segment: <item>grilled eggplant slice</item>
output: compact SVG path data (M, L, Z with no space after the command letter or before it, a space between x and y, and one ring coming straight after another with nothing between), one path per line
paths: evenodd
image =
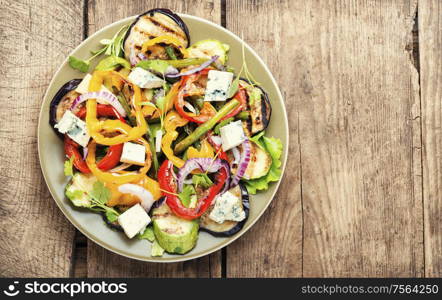
M261 96L259 99L255 99L251 105L250 101L250 91L247 89L248 110L250 113L249 119L244 121L243 122L243 127L245 132L248 136L252 136L261 131L266 129L270 122L271 114L272 110L270 102L268 95L262 87L255 85L261 92ZM244 86L250 86L248 80L241 78L240 84Z
M139 55L141 51L143 43L151 39L164 35L170 35L178 40L187 48L190 41L189 31L183 20L169 9L156 8L148 11L140 15L130 26L124 39L124 51L126 59L130 61L133 66L140 60ZM169 59L165 47L157 46L141 54L150 59Z
M242 204L245 214L246 218L242 221L238 222L234 221L225 221L220 224L216 222L209 218L209 215L212 209L210 209L200 217L200 228L201 230L209 233L214 236L219 237L228 237L233 235L240 231L243 227L247 220L249 215L250 206L249 201L249 196L247 190L244 185L240 184L231 189L230 192L241 199L242 199Z
M56 94L52 100L50 104L50 113L49 122L51 126L59 137L63 139L64 135L59 132L54 127L62 117L66 111L70 108L73 102L79 95L75 90L79 84L83 79L73 79L62 86Z

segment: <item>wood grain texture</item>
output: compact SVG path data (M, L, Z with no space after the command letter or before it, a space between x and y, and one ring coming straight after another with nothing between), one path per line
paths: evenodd
M167 264L149 263L134 261L114 254L89 241L88 244L88 276L91 277L221 277L221 250L215 253L200 259L193 260L188 262ZM129 1L114 0L110 1L103 1L90 1L88 7L88 33L91 34L106 25L126 17L139 14L156 7L168 8L174 11L182 13L186 13L202 17L220 24L221 13L219 0L209 1Z
M416 8L416 1L306 1L304 5L289 9L297 12L295 20L296 39L291 46L293 54L293 72L300 81L293 86L300 115L299 125L302 168L302 189L304 228L303 275L307 277L419 277L424 275L423 242L421 151L420 128L420 109L418 75L411 56L413 19Z
M227 277L300 277L302 273L302 237L301 180L300 155L298 125L299 113L296 101L299 90L293 88L294 82L298 82L300 73L293 70L294 48L297 33L296 26L297 11L293 7L294 1L226 1L226 27L243 38L263 59L275 77L283 94L288 114L290 139L288 163L282 183L276 196L268 209L257 223L243 236L227 248Z
M442 155L442 132L441 128L442 118L441 114L442 104L442 55L441 51L442 45L442 2L435 0L419 1L419 31L420 75L422 110L422 137L424 146L423 155L423 164L424 174L423 189L424 195L425 255L426 277L442 277L442 271Z
M0 183L0 277L56 277L69 275L74 229L60 211L51 197L41 174L37 153L37 129L38 115L44 94L53 74L69 52L82 41L82 24L73 20L82 19L82 3L77 1L64 2L44 1L10 1L0 0L0 23L0 67L1 71L0 98L2 102L0 113L2 124L0 128Z

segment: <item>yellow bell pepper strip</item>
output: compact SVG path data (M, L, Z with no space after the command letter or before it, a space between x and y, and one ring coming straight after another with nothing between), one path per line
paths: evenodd
M141 110L141 89L135 85L131 85L134 91L133 104L137 126L135 127L131 127L124 123L118 120L109 120L101 121L97 119L97 103L96 99L88 99L86 106L87 110L86 119L87 128L90 135L97 143L105 145L113 145L139 139L147 132L147 124ZM89 91L99 91L104 80L109 77L118 77L112 80L112 82L120 82L122 75L114 71L95 71L89 85ZM123 133L114 137L106 137L99 131L104 130L108 132L114 132L118 131Z
M161 43L175 46L178 50L182 53L183 57L188 57L188 53L186 49L182 43L179 40L172 36L168 35L162 35L144 42L142 46L141 52L145 54L148 49L148 48Z
M174 155L174 153L171 147L172 142L178 137L178 132L176 131L170 131L165 134L162 139L162 145L161 147L163 152L166 156L175 166L179 168L183 167L183 166L185 162L180 158Z
M209 142L208 142L206 138L201 144L201 147L199 151L195 148L192 146L187 149L187 157L188 159L195 158L213 158L215 154L213 149Z
M164 122L164 129L168 132L176 131L176 128L179 127L185 126L188 122L189 121L183 118L175 111L170 111L166 116Z
M146 158L144 166L137 172L129 172L121 174L118 173L106 172L99 169L96 163L95 153L96 151L96 141L91 141L88 146L88 154L86 160L86 162L93 175L97 177L98 180L107 183L123 184L138 181L142 179L149 169L151 165L151 153L149 145L143 138L138 138L137 142L141 143L145 146L146 152Z
M158 181L157 181L153 179L148 176L144 176L142 180L137 183L143 186L143 187L149 191L152 195L154 200L156 201L161 198L162 194Z
M174 155L173 151L171 147L172 142L178 137L178 133L176 130L177 127L181 127L187 124L189 121L183 118L175 111L170 111L166 116L164 120L164 128L166 132L162 139L162 151L171 162L176 166L180 168L186 163L180 158Z
M133 195L127 194L123 194L119 192L118 188L120 184L109 183L105 183L105 185L111 192L111 197L107 204L108 206L112 207L118 205L132 206L140 202L139 198ZM132 183L142 186L152 194L154 200L156 201L161 198L162 194L159 184L157 181L145 175L142 179Z

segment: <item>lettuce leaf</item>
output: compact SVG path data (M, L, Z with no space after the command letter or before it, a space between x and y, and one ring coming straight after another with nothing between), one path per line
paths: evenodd
M281 157L283 148L281 140L273 137L269 138L264 136L261 134L252 138L254 142L270 154L272 158L272 164L270 169L268 173L264 176L260 178L251 180L243 180L250 195L251 194L255 194L259 191L268 189L268 183L278 181L281 177L282 172L281 169Z

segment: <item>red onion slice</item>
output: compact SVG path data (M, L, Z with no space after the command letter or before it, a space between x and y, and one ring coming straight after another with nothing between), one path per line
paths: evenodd
M182 191L184 186L184 182L186 178L193 170L198 169L203 172L213 173L218 171L223 167L227 172L227 174L230 174L230 168L227 162L223 160L219 159L214 160L211 158L191 158L193 159L188 159L183 167L179 169L177 177L178 188L178 192ZM225 183L222 193L226 191L229 187L229 176Z
M83 160L85 160L85 162L88 154L88 147L83 147Z
M237 171L232 180L232 182L230 187L232 187L236 186L244 175L250 161L251 155L251 145L249 140L245 140L241 145L242 145L242 151Z
M105 91L101 91L97 92L89 92L81 95L76 98L72 104L70 110L74 110L79 104L84 102L89 99L94 99L99 98L104 100L108 103L115 108L115 109L121 116L125 117L126 113L124 109L118 100L116 96L109 92Z
M129 194L133 195L137 197L141 200L141 205L148 213L154 202L153 196L152 195L149 191L142 187L138 185L134 184L123 184L118 187L118 191L124 194Z
M209 66L219 58L219 56L214 55L210 60L206 61L199 66L195 68L189 70L182 73L174 74L167 74L166 76L170 78L175 78L177 77L190 75L200 71L208 67Z
M221 137L213 135L210 135L208 139L209 139L209 142L213 145L211 146L220 147L222 145L222 141Z

